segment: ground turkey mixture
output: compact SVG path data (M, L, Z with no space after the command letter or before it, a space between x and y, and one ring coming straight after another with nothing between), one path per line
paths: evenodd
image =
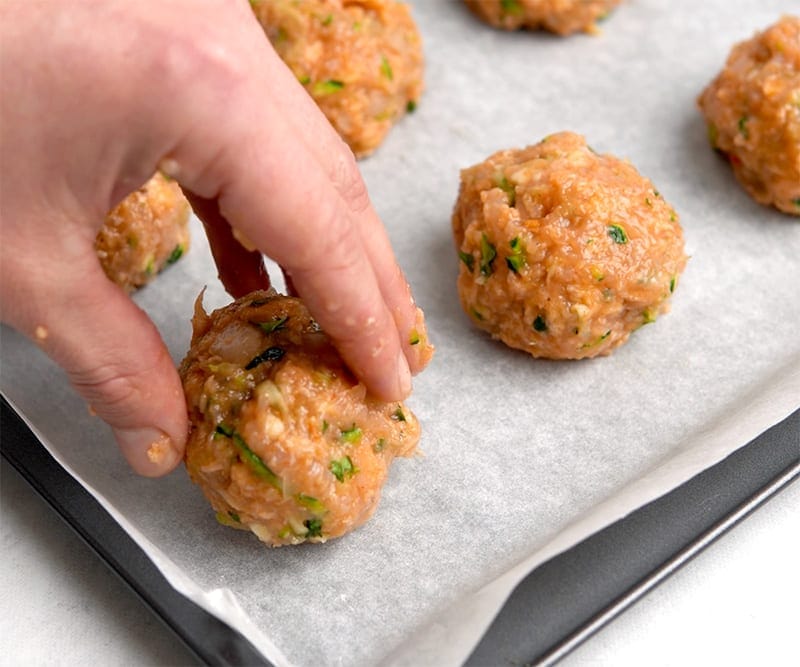
M668 300L686 263L682 232L677 215L649 180L640 175L632 165L613 156L596 154L580 135L562 131L524 149L499 151L482 163L462 171L460 191L451 222L460 261L458 288L462 305L475 324L512 347L526 351L535 357L574 359L608 354L628 339L630 333L668 310Z
M158 173L143 186L129 195L107 215L104 223L95 240L96 253L107 276L115 283L127 291L131 291L149 282L166 266L175 263L189 248L189 234L188 223L190 212L189 204L177 183Z
M396 121L415 108L423 89L423 62L421 38L407 6L393 0L250 0L254 11L276 51L304 86L334 127L358 157L366 156L376 149Z
M221 523L254 532L266 544L277 546L338 537L364 523L374 512L393 457L413 454L421 432L415 416L402 403L384 403L372 398L345 366L341 358L299 299L257 291L207 316L199 297L196 303L191 347L180 368L192 426L185 454L186 469L210 501Z
M530 29L544 29L560 35L568 35L579 31L592 32L596 30L595 23L606 17L611 10L619 4L621 0L464 0L468 7L482 20L495 27L510 30L523 28Z
M795 215L800 215L800 17L785 16L774 25L749 40L734 46L724 68L699 97L698 104L707 121L709 139L712 146L727 156L739 182L756 201Z

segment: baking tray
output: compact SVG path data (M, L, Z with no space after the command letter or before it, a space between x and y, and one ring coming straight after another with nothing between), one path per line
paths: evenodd
M518 585L466 663L470 667L491 664L554 664L775 494L800 476L800 409L739 450L677 488L538 567ZM139 547L84 488L54 460L3 396L0 420L0 453L48 504L180 639L202 665L271 665L245 638L174 590Z

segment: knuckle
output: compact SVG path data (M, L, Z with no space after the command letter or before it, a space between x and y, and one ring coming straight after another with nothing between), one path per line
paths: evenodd
M112 420L128 406L135 402L140 390L134 378L130 375L121 373L109 367L106 367L70 374L71 383L78 392L101 417L108 420Z
M330 176L331 180L350 210L360 213L370 208L370 200L367 188L359 170L354 156L350 150L345 148L334 160Z
M69 379L76 390L102 418L109 422L116 423L136 418L139 411L152 401L155 369L149 366L142 366L130 369L111 362L76 371L69 372Z
M212 93L230 95L248 76L248 71L245 61L236 44L222 38L219 33L207 29L202 39L187 31L178 33L170 32L162 42L161 53L157 55L159 68L175 83L182 87L189 83L195 87L199 81L210 88Z
M302 234L303 242L299 244L293 253L293 269L311 272L320 274L329 272L337 274L334 280L340 280L356 268L362 260L363 250L346 213L341 206L332 206L323 200L311 206L311 210L317 211L317 215L311 216L314 220L313 228Z

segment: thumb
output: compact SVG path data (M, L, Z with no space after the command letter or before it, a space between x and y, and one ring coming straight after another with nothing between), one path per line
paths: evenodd
M110 425L123 455L137 473L152 477L164 475L176 467L182 458L188 427L187 413L180 379L163 341L151 320L124 292L106 278L97 263L86 269L79 284L59 287L59 298L53 299L52 286L48 290L47 308L28 308L22 328L66 371L73 386L88 403L92 412Z

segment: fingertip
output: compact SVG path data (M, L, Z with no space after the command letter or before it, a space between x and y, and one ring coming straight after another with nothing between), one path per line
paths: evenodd
M408 362L412 375L416 375L423 371L431 361L435 351L435 347L430 341L428 334L423 311L420 307L415 307L415 313L414 324L407 336L404 345L405 356Z
M119 448L133 470L142 476L151 477L159 477L165 475L175 469L182 459L184 446L183 442L178 442L162 431L152 427L142 428L114 429L114 435L117 441Z

